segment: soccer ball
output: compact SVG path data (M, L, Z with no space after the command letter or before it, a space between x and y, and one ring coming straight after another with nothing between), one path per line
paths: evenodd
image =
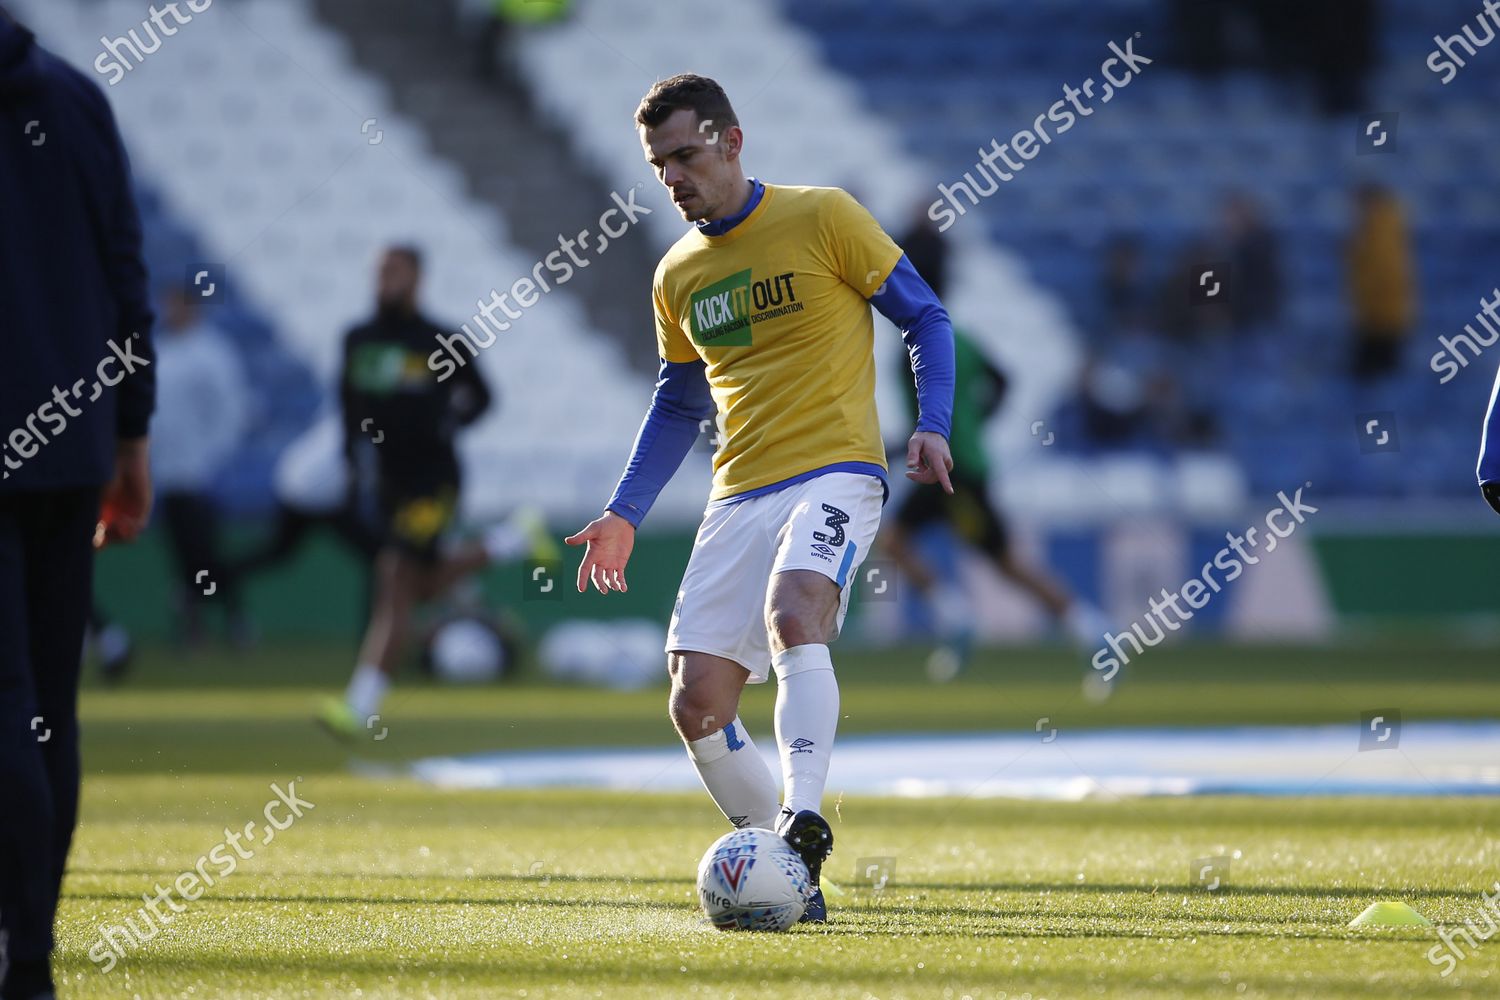
M807 866L785 840L770 830L751 828L733 831L716 840L700 862L697 883L700 902L709 920L720 930L783 931L799 921L813 892Z
M509 654L503 637L491 623L476 617L459 617L443 623L432 634L426 650L427 664L434 675L442 681L459 684L473 684L493 681L503 674L508 664Z

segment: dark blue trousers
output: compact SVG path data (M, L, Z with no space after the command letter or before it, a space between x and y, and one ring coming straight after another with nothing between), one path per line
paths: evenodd
M66 859L76 821L80 779L77 714L77 694L85 626L92 600L92 537L99 510L98 488L29 494L0 494L0 930L6 934L11 961L45 960L53 946L53 926Z

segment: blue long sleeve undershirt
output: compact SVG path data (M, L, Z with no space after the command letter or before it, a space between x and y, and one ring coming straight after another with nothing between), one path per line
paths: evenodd
M625 470L606 508L638 526L699 436L703 422L716 416L703 361L671 362L662 359L655 391ZM946 437L950 434L955 363L951 320L934 293L904 255L869 302L899 329L911 360L920 412L916 430L935 432ZM809 471L717 502L730 503L769 493L831 471L857 471L885 478L883 469L875 464L845 462ZM752 178L755 188L745 210L734 218L711 224L719 232L727 231L749 214L763 193L763 186Z
M626 468L606 508L638 527L661 491L679 467L701 432L703 421L713 419L717 411L710 393L703 361L670 362L663 359L650 405L638 433Z
M946 438L950 435L955 377L954 341L951 319L931 288L904 254L883 285L870 300L873 306L900 331L908 352L915 381L919 415L915 430L935 432Z

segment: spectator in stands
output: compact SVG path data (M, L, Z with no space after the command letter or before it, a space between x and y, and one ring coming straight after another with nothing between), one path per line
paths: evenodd
M1144 328L1122 330L1117 335L1101 341L1089 355L1080 374L1079 399L1086 433L1091 440L1104 448L1127 448L1148 443L1154 423L1153 408L1163 394L1164 349L1160 338Z
M1228 302L1233 298L1232 287L1230 296L1210 299L1200 297L1196 294L1199 288L1209 288L1222 277L1210 272L1215 264L1223 259L1226 250L1209 239L1195 239L1177 252L1157 297L1156 330L1175 343L1190 346L1221 333L1229 327L1231 320Z
M1145 274L1140 243L1131 235L1118 235L1107 244L1098 291L1099 330L1080 374L1078 399L1085 430L1091 441L1110 449L1149 445L1154 430L1163 423L1155 411L1169 386L1166 362L1168 346L1162 334L1167 321L1166 304Z
M1136 331L1147 329L1151 322L1151 289L1145 278L1140 244L1134 236L1120 235L1112 239L1106 249L1101 284L1102 326L1101 335L1108 337L1127 330Z
M1236 332L1242 333L1274 323L1281 313L1282 290L1276 238L1266 225L1259 204L1246 192L1233 192L1224 200L1222 230L1217 239L1222 243L1224 258L1230 266L1232 294L1227 304L1230 321Z
M238 587L220 555L220 512L213 490L245 431L248 404L245 378L235 350L204 317L188 290L174 286L163 294L163 334L158 341L158 404L157 445L152 454L153 473L161 496L160 508L176 568L177 634L179 641L195 645L201 638L203 609L215 604L226 609L232 642L244 646L250 638L240 604Z
M1414 319L1416 296L1410 239L1402 207L1395 193L1373 182L1360 187L1356 193L1356 221L1347 249L1348 285L1352 308L1354 341L1353 371L1356 378L1367 379L1391 373L1400 367L1402 345L1409 336Z

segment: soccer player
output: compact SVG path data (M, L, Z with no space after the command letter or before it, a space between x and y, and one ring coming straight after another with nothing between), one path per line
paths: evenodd
M744 135L724 90L710 79L686 73L655 84L634 115L646 157L691 228L660 260L652 286L660 376L628 465L603 515L565 541L588 546L578 571L578 590L623 591L636 529L697 438L701 421L717 414L720 436L710 497L676 601L667 639L671 718L707 791L733 826L776 829L806 861L815 886L834 841L821 812L840 696L829 651L847 611L849 587L876 534L887 490L884 451L875 408L872 303L899 327L909 350L922 412L907 451L907 477L951 491L948 434L953 382L951 328L946 312L894 242L853 198L840 189L770 185L744 175ZM785 790L784 805L737 712L744 684L765 682L772 671L778 679L775 726ZM826 921L826 904L818 887L803 920Z
M317 720L334 735L349 740L365 731L377 714L406 643L416 605L491 562L515 557L544 546L539 523L497 525L482 541L445 554L440 547L456 515L461 473L453 438L458 429L472 424L490 406L491 396L474 363L457 368L451 379L439 380L427 363L436 337L448 333L421 315L417 307L422 262L416 248L395 245L385 251L379 268L377 315L346 336L340 389L346 453L351 465L374 462L380 539L374 566L374 596L358 662L343 699L329 699Z
M955 459L952 495L917 489L910 492L899 505L881 541L931 608L942 642L926 664L929 677L938 682L950 680L962 670L970 650L974 626L972 605L960 586L944 581L913 544L913 534L934 522L948 525L962 541L982 552L1002 575L1042 605L1064 627L1075 642L1091 654L1108 628L1099 610L1075 597L1048 572L1016 555L1004 520L988 497L989 462L982 438L985 421L1000 407L1007 379L961 331L955 331L955 387L950 446ZM1085 689L1095 698L1108 695L1110 688L1097 689L1097 672L1091 668L1085 673ZM915 411L917 398L908 391L909 402Z

